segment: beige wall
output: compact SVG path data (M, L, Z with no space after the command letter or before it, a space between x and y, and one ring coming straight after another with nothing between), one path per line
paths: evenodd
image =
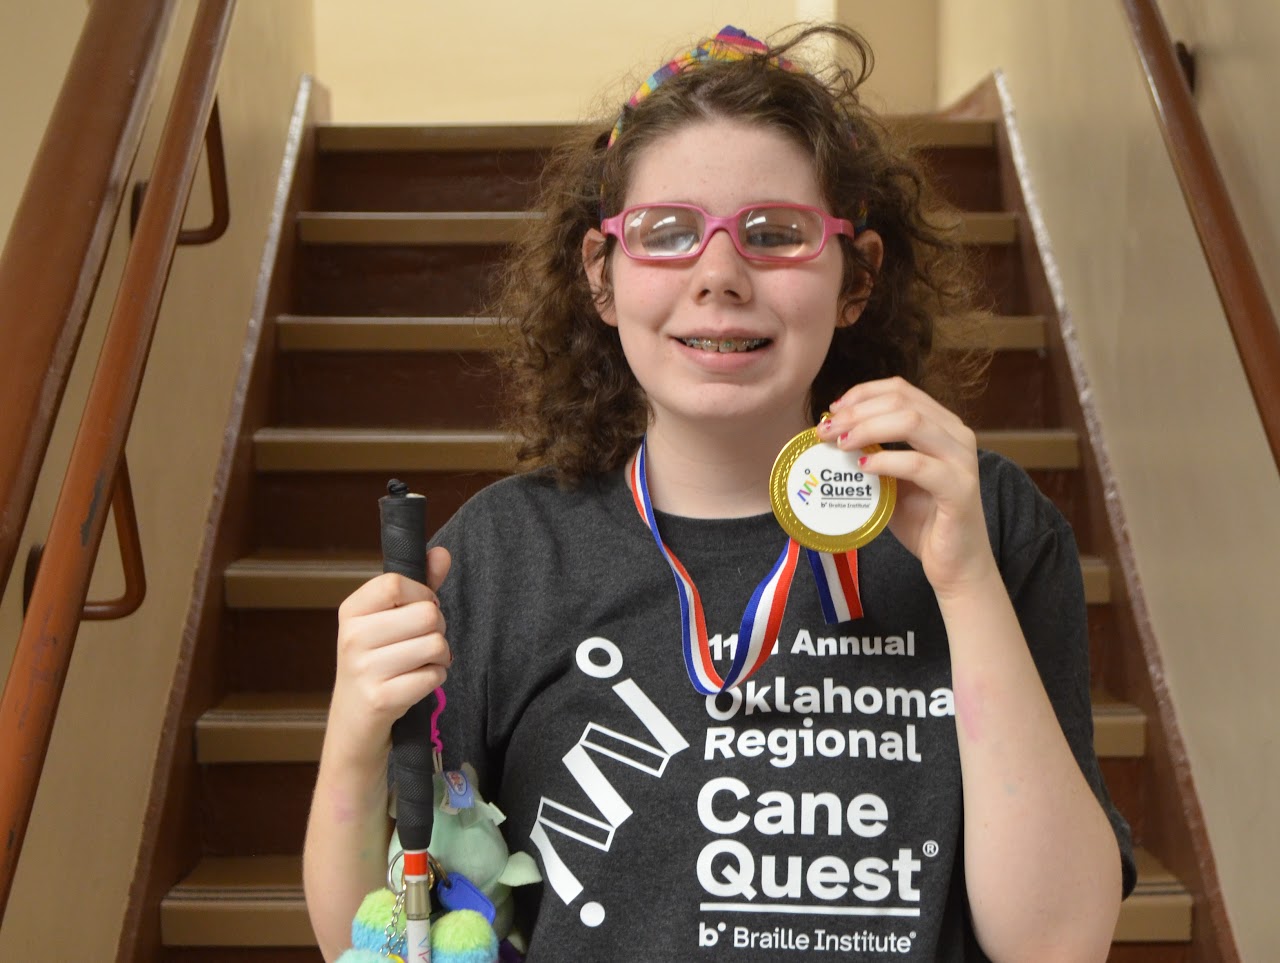
M384 0L374 18L365 6L341 0L315 0L318 78L333 91L333 118L348 122L454 122L573 121L612 112L667 54L686 48L692 40L732 23L759 37L797 20L841 18L865 31L884 63L870 85L873 97L901 111L933 107L937 0L902 0L889 5L863 0L656 0L643 4L600 3L593 0L561 0L544 4L499 0L478 4L426 4L418 0Z
M1279 665L1280 484L1167 157L1121 17L1121 6L1113 0L1006 2L1002 0L943 0L940 4L940 91L944 102L960 95L995 67L1003 67L1018 116L1029 168L1059 272L1061 298L1080 339L1143 583L1242 956L1249 961L1280 956L1280 914L1275 913L1270 864L1280 845L1273 801L1280 796L1280 704L1272 692ZM1280 260L1275 255L1280 206L1274 158L1280 155L1280 125L1274 123L1280 34L1280 9L1270 0L1184 0L1206 33L1204 112L1221 145L1234 195L1248 221L1273 293L1280 283Z
M87 6L84 0L46 0L39 4L0 3L0 75L5 81L0 87L0 115L6 132L4 149L0 151L0 238L6 237L33 159L86 16Z
M214 245L178 251L127 449L148 570L149 596L138 614L117 623L85 623L79 635L48 757L0 940L0 959L111 959L133 873L152 764L185 618L212 485L294 96L302 73L315 70L311 4L293 0L254 0L238 7L221 75L219 97L227 154L232 210L230 232ZM13 208L2 206L18 194L43 124L38 111L48 112L83 18L84 0L53 0L44 4L4 4L0 22L0 96L22 90L27 111L18 144L7 141L0 185L0 227L6 232ZM7 671L17 631L22 559L32 541L43 541L77 417L74 402L84 394L122 264L123 232L119 230L68 393L69 413L59 421L23 541L18 567L0 606L0 663ZM120 586L114 539L107 536L91 596L113 596ZM34 70L31 58L8 58L7 53L44 43L51 58L65 50L61 63ZM68 845L91 847L73 892L66 890ZM147 170L167 101L154 109L138 168ZM208 202L203 166L187 224L206 223ZM171 40L160 88L171 89L181 45ZM196 5L180 3L173 34L184 41ZM68 899L74 899L74 925L68 925Z

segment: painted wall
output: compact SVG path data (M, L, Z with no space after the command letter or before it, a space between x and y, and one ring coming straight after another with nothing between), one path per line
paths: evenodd
M47 120L57 96L86 15L85 0L48 0L40 4L0 4L0 75L7 81L0 86L0 115L6 127L6 147L0 151L0 238L5 237L20 198L32 160L41 140Z
M1268 854L1280 853L1280 826L1272 812L1280 790L1280 709L1271 684L1280 669L1277 628L1280 624L1280 485L1181 195L1175 182L1116 0L1025 0L940 0L939 85L943 102L957 97L997 66L1006 72L1069 314L1079 336L1149 605L1242 958L1275 959L1280 951L1280 915L1275 914ZM1274 159L1280 151L1280 127L1274 123L1280 77L1280 9L1270 0L1169 0L1201 45L1202 109L1276 304L1280 290L1280 184Z
M370 17L365 7L340 0L315 0L317 74L333 93L333 119L349 122L443 122L572 121L611 113L666 56L687 48L692 40L732 23L759 37L795 21L839 18L865 31L882 62L869 87L872 96L900 111L933 107L937 0L902 0L889 5L863 0L656 0L645 4L604 4L587 0L559 0L551 5L502 0L468 4L425 4L418 0L382 0L379 17Z
M223 239L208 247L178 250L127 449L150 585L146 602L137 614L120 622L83 624L77 643L0 941L0 959L109 959L114 952L139 844L152 764L185 619L203 529L292 105L301 73L315 71L311 4L290 0L257 0L239 5L222 69L219 89L232 207L231 227ZM40 5L0 4L0 89L9 137L0 159L0 229L4 234L84 18L85 0L48 0ZM125 231L118 230L60 419L23 540L17 569L0 606L0 664L7 675L19 624L21 566L29 544L44 539L124 257ZM92 856L76 867L75 926L68 926L65 884L68 825L92 834ZM113 597L122 585L110 522L90 597ZM171 90L195 4L180 4L159 89ZM154 107L137 169L146 172L168 104L162 99ZM208 193L202 165L186 223L208 223Z

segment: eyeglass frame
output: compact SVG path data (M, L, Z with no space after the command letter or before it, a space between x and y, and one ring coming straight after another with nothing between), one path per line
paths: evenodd
M848 219L838 218L817 207L780 202L747 204L731 215L717 217L696 204L673 202L631 205L612 217L601 220L600 230L602 234L616 238L625 255L634 261L668 263L694 260L703 253L715 233L724 230L737 252L745 259L756 262L792 264L810 261L821 255L830 237L841 235L854 239L863 223L856 226ZM756 254L744 250L738 234L738 222L744 213L763 209L780 209L805 211L819 215L823 228L823 234L816 248L811 254L787 257ZM625 238L624 218L636 211L648 210L656 208L671 208L695 211L702 215L705 229L696 250L673 255L634 254L629 250Z

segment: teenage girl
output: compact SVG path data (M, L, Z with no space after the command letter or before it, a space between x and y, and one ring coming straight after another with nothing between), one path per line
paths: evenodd
M513 934L534 961L777 960L800 952L841 959L1102 960L1134 872L1128 830L1109 800L1093 753L1083 592L1076 548L1068 524L1018 467L976 447L974 432L940 402L956 384L955 352L932 352L940 319L964 315L971 290L956 242L929 220L924 180L857 96L871 53L852 30L820 26L769 48L730 28L660 69L612 120L555 159L538 205L546 217L509 267L501 313L513 327L510 390L527 471L482 491L441 529L429 554L429 587L386 574L357 589L339 609L337 674L305 849L304 876L311 918L328 959L344 948L358 901L385 879L388 832L387 766L392 722L449 678L442 724L446 768L474 765L480 792L504 810L509 847L535 856L544 882L516 890ZM898 480L890 527L850 557L842 610L833 617L819 591L820 566L795 565L789 597L762 603L756 587L783 565L790 544L771 511L770 470L792 436L816 426L822 442L866 453L859 470ZM773 630L759 671L729 687L753 609ZM798 66L802 45L817 38L842 47L838 64L817 75Z

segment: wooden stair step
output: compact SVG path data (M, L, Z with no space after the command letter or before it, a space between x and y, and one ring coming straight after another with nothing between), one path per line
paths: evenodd
M224 571L224 592L226 603L232 609L288 610L293 609L334 609L361 584L381 573L381 562L376 556L278 556L261 554L244 557L230 564ZM1111 601L1109 566L1101 559L1083 556L1081 560L1086 600L1089 605L1104 605Z
M479 471L508 470L514 467L514 443L511 435L497 431L428 430L398 430L367 428L262 428L254 434L254 463L258 472L290 471ZM1070 429L979 430L978 446L1004 455L1026 470L1076 469L1079 465L1079 437Z
M499 431L267 428L254 433L254 465L258 471L510 471L515 465L511 435Z
M529 150L554 148L581 129L579 125L564 124L492 125L448 125L388 124L368 125L331 123L318 125L316 129L316 146L321 153ZM885 121L891 132L914 148L973 147L992 147L995 142L995 121L988 119L954 118L933 114L906 114L886 117Z
M298 239L305 244L356 245L492 245L514 242L533 221L543 217L539 212L333 212L310 211L298 213ZM973 245L1010 245L1018 238L1017 215L1006 212L950 212L943 221L953 228L962 243Z
M166 896L161 905L161 940L168 947L315 946L315 941L303 899L301 861L298 856L206 858ZM1113 943L1157 942L1186 943L1191 937L1192 899L1176 878L1146 851L1137 850L1138 880L1133 894L1122 904Z
M996 315L987 319L985 325L985 341L980 345L995 351L1044 350L1047 345L1047 318L1042 315ZM960 348L972 347L970 343L962 339L946 342Z
M488 245L509 243L517 239L530 223L543 216L534 212L303 212L298 215L298 239L305 244L380 245Z
M1145 849L1136 848L1137 883L1133 892L1122 905L1113 940L1120 943L1163 942L1189 942L1191 938L1193 900L1179 880Z
M997 211L995 212L956 212L945 219L945 223L954 223L960 242L971 245L1010 245L1016 242L1018 235L1018 219L1015 213Z
M303 898L301 860L299 856L257 856L241 858L206 858L162 900L160 909L161 941L164 946L256 947L263 946L316 946L316 942Z
M498 319L491 317L362 317L306 316L288 314L276 317L277 345L284 352L480 351L493 349L503 340L503 333ZM945 344L959 348L988 347L996 351L1041 350L1046 346L1045 317L1037 315L1024 316L994 316L984 319L978 336L948 339ZM945 330L945 319L939 326Z
M199 718L196 729L197 759L201 764L318 762L326 724L329 696L326 692L305 693L291 692L259 693L234 693ZM1145 717L1137 707L1118 701L1101 691L1093 694L1095 740L1095 750L1100 758L1138 758L1145 750Z
M431 351L438 352L490 350L499 344L503 336L498 319L490 317L331 317L281 315L276 320L278 348L286 352L332 351L370 352L399 351Z

